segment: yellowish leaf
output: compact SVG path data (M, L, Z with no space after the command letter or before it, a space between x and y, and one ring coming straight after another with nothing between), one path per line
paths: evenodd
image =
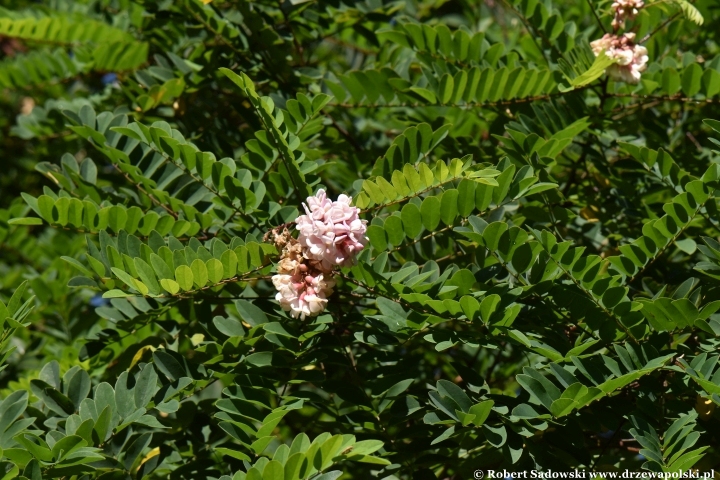
M137 363L141 361L146 354L151 354L155 349L155 347L151 345L146 345L138 350L134 356L131 362L130 369L132 369Z
M143 458L138 467L138 469L146 462L152 458L160 454L160 449L159 447L155 447Z

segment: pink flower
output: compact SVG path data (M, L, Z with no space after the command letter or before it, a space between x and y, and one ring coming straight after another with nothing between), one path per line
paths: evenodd
M610 34L605 34L603 37L597 40L590 42L591 48L596 57L600 55L603 52L608 50L611 46L613 41L614 35Z
M648 60L647 49L643 46L634 44L635 34L631 32L619 36L611 34L606 34L600 39L591 42L591 47L595 55L598 56L604 52L608 56L615 60L614 64L607 68L606 73L615 80L631 84L636 84L640 81L641 73L646 69Z
M307 197L306 202L307 202L304 206L306 212L309 217L314 220L322 220L325 216L326 212L331 208L333 203L326 196L325 190L320 189L315 197Z

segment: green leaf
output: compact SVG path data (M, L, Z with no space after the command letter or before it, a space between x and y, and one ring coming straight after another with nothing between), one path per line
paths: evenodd
M422 231L423 227L421 211L415 204L409 203L404 205L401 211L402 226L408 238L412 239L418 236Z
M337 454L342 442L342 436L338 435L334 435L322 444L313 462L316 467L320 465L319 470L325 470L332 464L332 460Z
M535 409L531 406L527 404L518 404L512 411L512 415L519 418L525 418L532 419L536 418L540 416Z
M272 460L266 464L262 474L262 480L284 480L284 467L279 461Z
M237 255L233 250L227 250L222 253L220 261L221 261L223 268L223 278L228 279L234 277L237 273L238 260Z
M480 308L480 303L473 297L468 295L464 295L460 300L461 307L464 313L469 320L474 320L477 316L477 314Z
M424 100L429 104L433 104L437 103L436 95L429 90L419 87L411 87L407 90L420 100Z
M493 222L486 227L482 233L485 246L491 251L497 250L500 240L502 236L508 228L507 224L503 222Z
M65 376L64 382L67 384L66 389L68 397L74 405L79 406L82 401L87 397L91 389L91 379L87 372L83 369L78 367L74 372L71 369Z
M134 389L135 406L139 408L147 406L150 401L158 389L157 383L158 379L158 376L153 367L152 364L146 364L141 370L136 379L136 383Z
M607 68L614 64L615 60L611 57L603 53L597 56L588 70L571 80L570 81L570 85L576 88L584 86L589 84L601 77Z
M459 406L463 412L467 413L472 406L472 402L462 389L453 383L445 380L439 380L437 384L437 391L442 396L451 398L455 404Z
M134 388L129 387L129 383L128 381L130 377L128 372L122 372L118 378L115 385L115 403L119 415L124 419L131 415L136 409L134 394Z
M441 220L447 225L452 225L458 213L458 205L457 201L459 192L455 189L449 189L444 192L441 198L440 215Z
M564 416L571 412L573 408L577 407L577 403L575 400L568 398L560 398L553 401L549 409L553 416L558 417Z
M540 182L542 183L537 183L528 188L526 192L521 196L525 196L525 197L539 193L549 190L554 189L558 187L558 185L554 183L544 182Z
M454 87L454 83L453 78L450 74L446 74L441 77L439 84L438 96L441 104L448 104L452 98ZM431 103L435 103L433 101L429 100Z
M193 281L196 286L200 288L204 287L208 282L208 271L206 265L201 259L196 259L192 262L191 267Z
M517 375L516 379L523 388L536 398L549 410L551 410L552 403L559 397L559 393L548 387L549 382L542 383L535 378L528 375L520 374L522 375Z
M140 258L134 258L134 264L140 278L144 284L148 287L150 292L154 294L159 294L161 291L160 285L151 266Z
M680 76L677 71L677 70L671 67L667 67L663 70L661 82L661 85L664 91L670 95L672 95L678 92L681 86Z
M159 281L162 288L166 291L172 295L176 295L180 290L180 284L173 280L164 278Z
M89 270L81 263L77 260L73 258L65 256L62 257L62 261L63 260L76 268L87 277L94 277L93 273Z
M35 217L23 217L19 218L14 218L7 221L8 225L41 225L43 222L41 218Z
M479 427L483 425L491 412L493 407L495 403L493 400L486 400L472 406L467 412L475 416L472 422L474 425Z
M682 77L682 89L686 96L692 97L697 94L701 88L701 81L703 74L702 68L696 63L692 63L684 69Z
M128 293L118 289L113 289L104 293L102 297L103 298L111 299L112 298L123 298L131 296L132 295Z
M428 197L422 201L420 209L423 225L430 232L434 232L439 224L441 216L441 201L436 197Z
M34 457L41 461L47 462L51 462L53 458L51 450L47 447L47 443L35 435L28 433L15 436L14 440L23 446L25 451L29 452L31 454L31 458ZM3 453L9 457L10 455L10 449L9 449Z
M457 207L459 215L464 218L469 216L475 208L475 192L477 183L471 180L463 179L458 186L458 190Z
M602 296L602 301L606 308L612 309L619 303L620 303L627 293L628 289L625 287L621 287L612 287L606 290Z
M405 233L403 229L403 224L400 216L393 215L385 219L384 228L387 238L391 245L396 246L400 245L403 241L405 237Z
M224 268L222 262L219 260L214 258L206 261L206 267L208 279L211 284L215 284L219 282L223 278L224 274Z
M172 382L178 381L182 377L186 376L185 368L171 355L165 352L158 350L153 353L153 360L158 369Z
M197 283L194 278L194 274L192 269L186 265L181 265L176 268L175 273L175 278L179 286L185 291L190 291L193 287L193 283Z
M162 279L168 279L173 280L174 278L173 272L168 265L158 254L152 253L150 256L150 263L162 284Z
M705 69L702 78L702 82L705 95L709 98L717 96L720 91L720 72L713 69Z
M243 327L241 322L233 318L217 316L213 318L213 323L218 330L225 335L229 337L237 336L241 337L245 335L245 330Z
M485 324L489 323L490 318L495 311L501 299L499 295L495 294L491 294L483 299L483 300L480 304L480 314L482 319Z
M375 250L380 251L384 251L388 245L388 241L385 229L378 225L369 225L366 232L366 235L370 241L370 243Z
M672 0L672 2L678 5L681 9L685 17L689 20L701 26L704 23L704 19L702 15L696 7L691 3L687 0Z
M30 383L33 393L39 398L40 398L47 407L62 417L65 417L75 411L75 407L69 398L47 383L41 380L33 379Z
M152 433L147 432L139 435L134 440L125 450L125 456L123 464L127 470L130 470L135 461L149 445L152 439Z
M75 451L87 445L87 442L81 437L77 435L69 435L56 442L51 451L54 459L55 458L57 462L62 460Z
M519 245L515 251L513 252L511 262L513 267L517 273L521 274L528 270L532 265L538 252L533 250L533 243L526 242Z
M235 305L242 319L253 327L259 325L270 322L269 321L265 313L259 308L247 300L236 300Z
M214 449L218 453L222 455L227 455L234 458L238 460L249 461L251 460L250 457L238 451L225 448L218 447Z

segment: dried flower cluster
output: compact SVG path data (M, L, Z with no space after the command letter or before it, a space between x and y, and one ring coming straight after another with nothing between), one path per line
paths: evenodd
M644 5L643 0L615 0L612 5L615 13L612 23L613 28L617 30L619 28L624 26L625 20L630 20L634 19Z
M607 68L606 72L612 79L632 84L637 84L641 77L641 73L646 69L648 60L647 49L643 46L634 44L635 34L631 32L622 35L606 34L600 39L591 42L591 48L596 56L604 53L617 62Z
M352 265L356 256L366 245L366 221L359 218L359 209L350 205L350 197L341 194L336 202L328 199L324 190L319 190L315 196L307 198L307 203L303 205L307 214L297 217L296 224L299 235L297 239L293 238L288 230L275 234L275 243L281 251L281 259L277 266L277 274L273 276L272 281L278 291L276 298L284 310L289 311L293 318L303 318L317 315L325 309L335 284L332 273L335 266L347 266Z

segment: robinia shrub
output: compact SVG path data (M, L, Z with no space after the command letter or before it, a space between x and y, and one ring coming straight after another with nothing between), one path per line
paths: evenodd
M0 401L0 479L213 479L217 480L468 479L499 472L601 472L599 478L627 472L673 475L720 472L720 216L716 192L720 187L720 9L714 0L364 0L5 0L0 8Z

